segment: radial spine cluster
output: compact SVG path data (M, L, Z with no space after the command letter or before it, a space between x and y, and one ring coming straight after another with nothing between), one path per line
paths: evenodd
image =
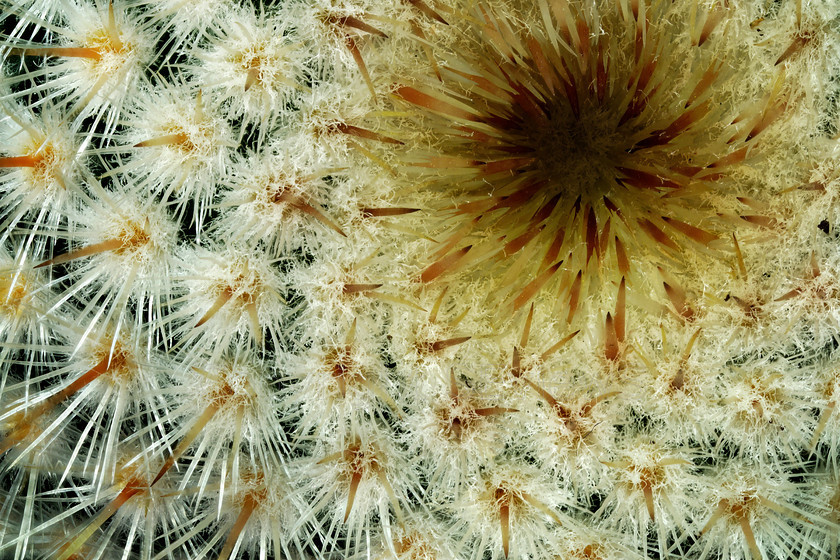
M67 560L331 559L419 560L837 560L840 550L840 15L832 0L0 0L0 558Z

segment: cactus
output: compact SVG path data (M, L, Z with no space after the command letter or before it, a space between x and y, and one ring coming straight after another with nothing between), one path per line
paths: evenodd
M23 559L530 559L836 559L840 553L840 365L840 261L838 257L840 22L833 0L741 1L737 0L4 0L0 5L0 483L0 558Z

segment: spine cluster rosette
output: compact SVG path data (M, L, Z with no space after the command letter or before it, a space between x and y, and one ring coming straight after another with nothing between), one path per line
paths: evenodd
M791 114L795 89L785 83L783 69L764 69L763 83L745 88L742 76L727 62L736 55L727 42L733 33L718 26L729 8L724 4L711 5L703 14L669 3L635 4L601 12L591 3L537 2L533 21L526 24L493 4L479 4L467 32L472 49L449 55L439 71L442 79L397 85L393 95L416 112L432 141L430 150L405 151L404 163L421 178L418 190L437 194L436 220L430 233L438 239L419 278L425 283L481 267L495 287L487 301L517 312L542 293L557 302L555 309L571 323L582 300L626 279L631 287L646 292L659 279L675 313L689 320L695 314L680 287L666 276L670 271L691 277L698 257L731 260L738 250L736 232L750 226L769 228L779 221L763 204L773 191L755 193L756 185L739 179L738 170L768 157L765 139Z

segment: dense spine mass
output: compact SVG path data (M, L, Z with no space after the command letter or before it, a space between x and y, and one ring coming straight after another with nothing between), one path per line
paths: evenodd
M840 361L840 244L837 237L840 20L833 0L289 0L0 0L0 558L23 559L530 559L834 560L840 553Z

